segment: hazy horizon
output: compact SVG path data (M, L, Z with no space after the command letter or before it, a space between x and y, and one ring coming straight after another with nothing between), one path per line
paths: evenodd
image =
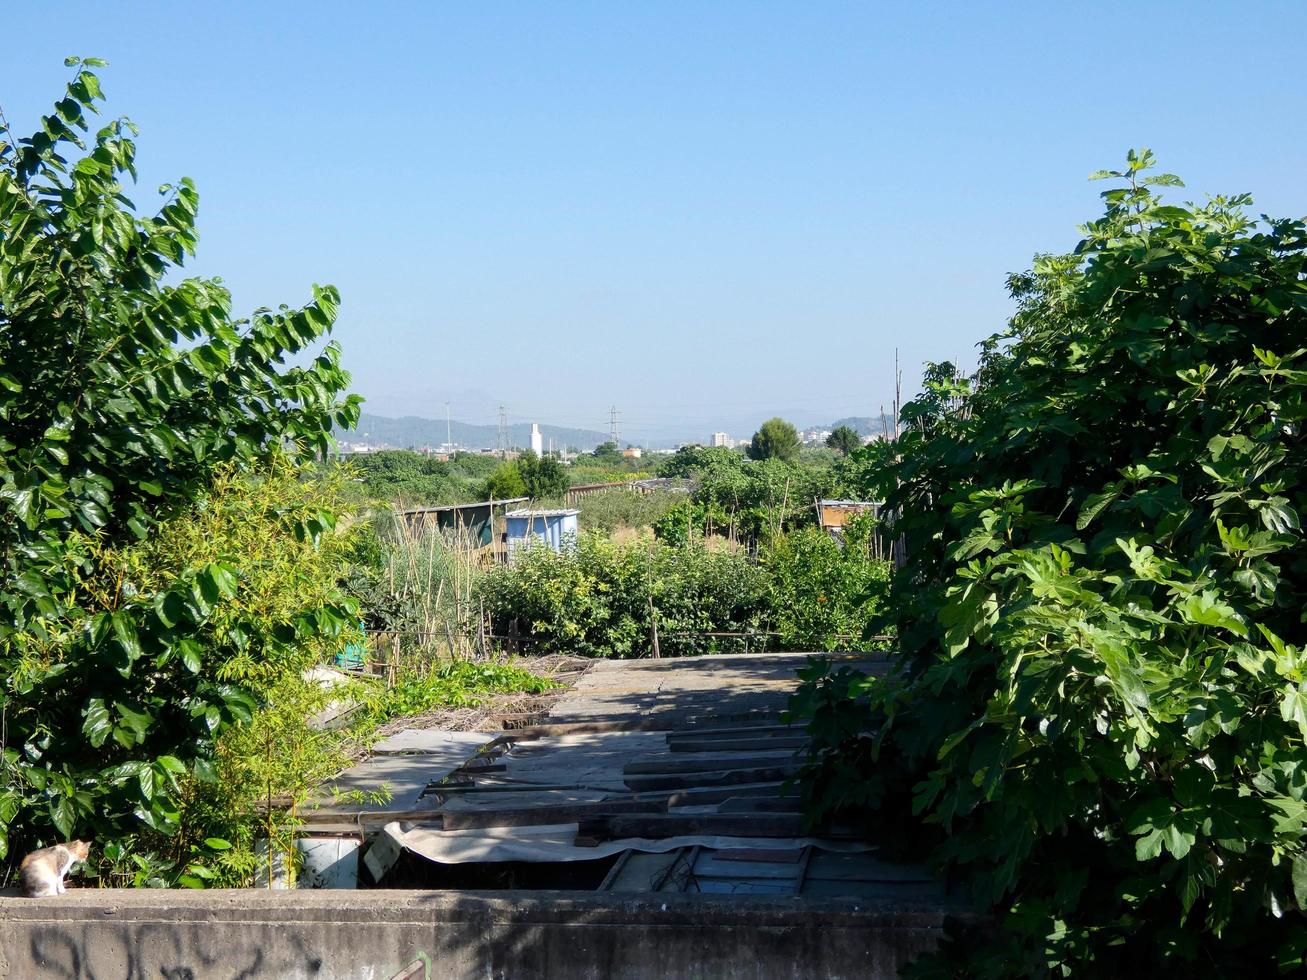
M157 184L189 174L199 184L201 243L193 274L223 276L240 311L306 301L311 282L334 282L344 299L336 336L370 414L445 418L494 425L501 402L513 419L606 430L610 405L621 410L623 437L639 443L666 426L744 436L748 421L779 414L801 425L876 412L892 400L893 350L899 348L906 393L914 392L924 360L974 360L974 344L1001 327L1010 311L1003 280L1040 252L1073 248L1079 224L1100 211L1092 170L1119 165L1129 147L1147 145L1189 185L1178 198L1251 191L1268 214L1302 214L1307 136L1283 122L1298 114L1295 86L1234 84L1232 72L1193 68L1194 51L1294 65L1307 22L1307 6L1257 2L1222 8L1189 4L951 5L548 5L276 4L172 5L55 2L7 12L14 43L0 66L0 106L21 133L60 95L66 54L100 55L108 113L129 115L140 126L138 206L152 211Z
M707 442L713 433L723 431L736 441L749 438L766 419L779 416L802 430L826 426L845 418L878 416L880 410L831 414L798 409L778 411L727 413L717 416L719 424L703 427L698 419L683 420L672 414L662 420L656 417L636 420L629 425L625 413L619 413L619 430L622 442L641 445L680 442ZM476 392L463 392L464 398L451 397L449 419L453 424L498 427L498 403L491 400L475 401ZM585 418L578 422L549 414L517 414L509 404L504 404L510 426L527 425L533 422L558 428L585 429L601 434L609 432L609 414L604 410L593 419ZM366 402L363 407L364 415L377 416L391 420L422 419L442 426L446 421L443 404L440 413L401 412L391 413L379 411ZM478 406L470 411L459 410L470 403Z

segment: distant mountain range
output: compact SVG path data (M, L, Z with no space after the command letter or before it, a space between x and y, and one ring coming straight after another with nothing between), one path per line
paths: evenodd
M346 442L405 449L437 448L447 441L446 421L412 416L392 418L364 413L355 429L337 431L337 438ZM541 423L540 428L546 450L552 444L555 449L576 448L585 452L608 440L608 434L600 431ZM453 420L449 426L449 435L455 445L465 449L497 448L498 426L472 424ZM833 429L842 425L850 426L863 436L883 434L887 422L892 430L892 419L888 416L844 417L832 422L800 426L800 429ZM510 448L524 448L530 445L530 423L515 423L508 427ZM685 439L664 438L650 441L654 448L673 446L682 442L703 443L705 439L692 433Z
M454 444L466 449L497 448L498 427L493 425L476 425L453 420L447 429L445 421L410 416L391 418L363 413L355 429L336 431L337 439L347 442L406 449L437 448L451 437ZM552 438L554 449L564 449L570 446L588 451L608 439L607 432L541 424L540 430L547 450ZM508 426L509 447L524 448L530 446L530 423L518 423Z

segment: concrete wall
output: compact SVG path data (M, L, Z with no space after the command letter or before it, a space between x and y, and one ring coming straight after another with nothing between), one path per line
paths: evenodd
M900 965L938 942L942 919L940 910L756 897L619 896L553 892L313 891L177 891L84 889L47 899L0 898L0 977L22 980L29 977L224 980L239 978L339 978L383 980L582 978L876 978L895 976Z

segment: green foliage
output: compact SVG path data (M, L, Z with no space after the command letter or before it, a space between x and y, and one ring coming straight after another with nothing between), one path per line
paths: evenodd
M412 528L390 511L373 515L352 539L355 543L348 571L348 584L351 594L359 598L361 617L369 629L404 634L404 645L431 646L434 639L448 655L457 655L458 650L449 650L446 627L457 637L472 626L472 593L482 573L483 556L477 537L450 529Z
M499 460L491 456L477 453L457 453L447 462L428 455L404 450L384 450L380 452L353 454L348 465L360 475L367 498L395 504L402 507L435 506L485 499L481 489L485 481L499 466Z
M376 692L367 702L357 724L361 729L373 728L393 718L412 716L438 708L474 707L486 702L491 695L506 693L542 693L559 685L555 682L507 662L462 660L441 662L428 671L412 673L404 677L392 688Z
M542 546L518 553L512 565L490 571L482 582L480 594L495 634L524 636L532 655L559 652L584 656L625 657L649 655L652 631L651 606L655 613L664 655L742 648L742 640L705 641L682 633L755 631L763 627L765 584L760 570L744 556L733 551L670 547L650 540L619 544L583 531L573 552L558 554Z
M671 492L640 493L627 489L615 489L581 496L577 505L580 512L578 520L581 527L609 536L620 529L641 529L650 527L662 518L677 504L685 500L685 495Z
M777 459L784 461L796 461L802 448L797 431L793 425L778 417L774 417L764 422L752 438L747 450L749 457L755 460Z
M271 881L274 864L284 860L293 871L299 812L325 781L348 765L347 733L314 724L314 718L338 699L349 699L358 683L338 686L316 684L296 672L286 672L267 690L259 708L248 723L230 728L217 740L213 763L215 779L188 787L182 805L182 830L163 853L175 852L178 845L219 834L234 846L203 866L214 876L214 885L248 886L261 865ZM199 883L177 879L176 884L204 887L203 876Z
M846 526L843 544L821 529L810 527L772 538L761 556L769 577L772 628L779 634L779 648L790 650L832 650L858 647L872 619L880 614L889 579L888 564L873 557L872 540L875 525L866 514Z
M259 310L248 320L232 320L229 293L215 280L175 279L171 271L194 251L197 193L189 179L164 189L164 204L154 216L140 217L123 195L122 179L135 174L134 126L117 119L84 138L101 96L93 61L69 60L74 73L65 95L29 139L0 132L0 603L0 714L4 719L0 764L0 856L80 834L104 842L143 836L173 840L171 861L190 860L179 831L186 786L213 778L214 739L253 716L269 678L263 655L287 658L345 631L352 620L347 604L310 590L294 614L263 637L243 607L268 571L236 550L169 552L161 537L171 516L186 515L222 474L263 466L278 453L305 454L327 449L331 424L349 425L357 415L357 399L337 400L347 382L333 344L302 368L283 365L329 332L339 298L332 288L314 288L314 302L301 309ZM331 535L332 515L319 507L295 505L267 516L281 539L313 544Z
M649 656L656 620L661 654L672 655L767 649L835 649L849 645L866 630L888 579L885 564L869 558L866 530L844 549L812 527L794 536L777 538L757 562L741 551L699 537L674 545L647 539L618 543L591 532L582 532L575 552L558 554L540 546L519 554L511 566L491 570L483 579L479 593L496 635L523 637L531 653L559 652L601 657ZM708 633L747 633L751 636L709 637Z
M908 564L896 577L889 606L903 642L898 679L874 682L816 668L796 707L810 715L816 748L806 784L816 811L856 811L897 841L934 852L998 919L950 944L921 976L1156 975L1260 976L1303 968L1307 898L1307 632L1307 552L1299 519L1307 500L1307 278L1307 227L1301 221L1248 219L1246 195L1185 206L1163 203L1154 188L1180 183L1169 175L1145 177L1152 155L1133 152L1105 204L1073 255L1038 257L1032 272L1010 280L1019 307L1007 333L986 343L977 379L959 378L949 364L932 367L924 394L904 407L899 444L860 451L869 494L884 494L907 541Z
M832 430L826 441L826 446L837 451L845 456L862 446L862 441L857 431L849 426L839 426Z
M38 834L49 808L51 772L70 778L76 788L73 819L103 843L119 841L130 860L150 854L152 881L171 866L169 883L198 877L187 849L208 836L236 840L245 846L222 861L250 851L253 804L273 794L283 805L266 809L259 825L269 839L279 839L284 816L320 777L341 764L338 741L312 729L308 718L325 704L326 694L302 679L302 673L351 641L357 620L354 604L336 585L348 539L334 530L340 485L333 481L301 480L295 467L280 461L254 479L227 467L215 474L212 488L192 508L163 523L145 541L94 551L94 572L81 580L78 601L84 610L110 609L114 641L121 643L120 624L176 622L174 650L130 671L80 677L82 648L66 641L58 651L66 658L50 666L71 696L42 703L15 695L6 706L40 754L16 772L20 806L15 822Z
M600 445L593 454L579 454L566 469L572 486L610 482L625 482L650 476L648 458L625 458L613 443ZM609 451L605 446L612 447Z
M658 468L658 476L665 478L699 478L709 474L736 473L742 470L746 461L744 455L737 450L725 447L709 447L698 445L689 445L682 447L663 461Z
M692 543L696 538L703 541L717 533L733 541L735 526L732 522L732 515L723 507L691 498L677 501L651 524L657 539L668 544L680 546Z
M529 496L520 466L517 461L509 461L500 464L488 478L480 495L485 499L494 500L504 500Z
M815 500L827 494L834 484L834 473L828 468L774 459L751 461L738 452L720 447L684 447L666 461L659 471L662 476L690 477L695 487L690 501L675 507L654 526L660 537L672 542L681 542L695 534L706 536L717 534L754 543L773 535L812 524Z
M569 481L566 469L557 459L551 456L540 457L528 450L520 455L517 464L527 495L537 500L559 497L566 493L569 486Z
M560 497L567 492L569 484L568 472L561 462L551 456L541 457L529 450L520 454L516 460L503 463L491 475L485 485L484 492L487 499L504 499L526 496L537 500Z

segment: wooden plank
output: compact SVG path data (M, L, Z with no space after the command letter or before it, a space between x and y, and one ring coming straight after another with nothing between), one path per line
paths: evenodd
M802 813L801 798L796 794L791 795L770 797L765 795L754 796L731 797L721 802L718 807L718 813L752 813L759 812Z
M311 819L295 828L295 836L359 836L361 829L359 822L331 822L327 821L317 822Z
M784 882L788 887L792 887L797 865L784 863L766 862L721 861L717 855L706 854L699 859L695 868L696 878L714 878L724 880L767 880Z
M757 724L740 727L707 727L689 728L673 731L667 737L668 741L690 739L758 738L773 736L801 735L805 732L803 726L779 724Z
M610 891L630 860L632 851L628 849L623 851L618 859L610 869L602 882L596 890L600 892Z
M799 836L803 831L803 819L792 815L722 815L716 814L670 815L623 815L580 821L577 844L629 838L660 839L683 836L777 837Z
M735 769L716 771L661 774L635 774L625 777L624 781L628 788L638 791L667 790L679 790L699 787L724 786L735 784L768 782L785 780L797 774L800 767L796 765L751 769Z
M717 787L690 788L670 793L667 799L670 807L703 805L746 796L753 797L784 798L788 795L797 798L797 794L787 794L783 792L784 783L780 781L728 785ZM655 794L639 793L637 797Z
M660 814L666 812L666 801L613 800L596 802L530 806L496 809L467 809L445 810L443 824L444 830L457 830L490 827L503 827L569 823L600 817L625 814Z
M798 749L806 747L811 741L807 735L777 736L752 738L727 738L715 739L693 738L668 738L668 749L672 752L742 752Z
M617 719L597 719L588 721L550 722L521 728L498 735L488 746L574 734L646 731L692 735L700 733L747 733L761 730L794 731L793 727L774 723L773 719L779 718L779 711L768 711L759 716L757 712L747 712L738 716L739 722L761 717L769 724L742 727L722 728L722 722L737 720L737 716L717 716L699 713L689 718L683 711L661 711L629 716Z
M709 711L693 715L685 715L685 725L677 725L677 729L693 728L699 725L719 725L725 721L779 721L785 708L747 708L743 711L731 711L718 713ZM782 702L788 698L788 694L776 696L775 700Z
M623 775L633 775L709 772L737 769L755 769L785 765L795 759L792 753L779 753L773 755L737 756L725 755L699 759L672 758L629 762L623 768Z
M577 784L537 783L522 782L514 783L476 783L469 782L461 784L439 785L431 790L428 795L433 796L438 800L451 795L490 793L562 791L584 791L588 788Z
M481 763L477 764L466 764L455 770L449 775L474 775L507 771L507 764L501 763Z
M795 877L793 895L798 896L803 893L805 879L810 864L813 847L809 845L803 849L801 861Z

